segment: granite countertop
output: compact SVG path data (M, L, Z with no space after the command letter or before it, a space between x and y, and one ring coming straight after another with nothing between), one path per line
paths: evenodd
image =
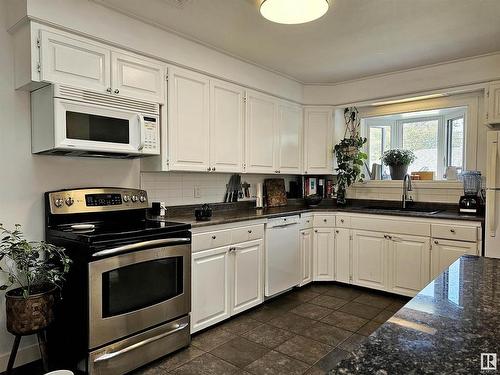
M500 259L471 256L462 256L377 330L360 346L351 352L351 356L343 360L329 373L334 374L467 374L480 373L481 353L496 353L500 358ZM495 371L486 371L483 373L498 373ZM500 371L500 362L496 366Z
M213 215L210 221L196 221L194 214L194 206L184 207L178 207L168 214L168 220L182 222L190 224L193 228L220 224L224 224L242 221L264 219L288 215L300 214L308 212L327 212L350 213L362 213L384 215L440 219L462 220L477 221L484 222L484 216L466 215L460 214L456 208L449 205L435 204L431 206L427 205L422 205L419 207L430 207L440 211L433 214L423 212L411 211L398 211L383 209L367 208L371 204L359 202L342 208L334 206L331 202L312 208L302 204L291 204L286 206L261 209L256 209L250 206L251 202L239 202L247 204L234 204L228 209L220 209L218 205L214 208ZM370 206L379 206L384 205L384 201L374 204ZM387 205L394 207L395 202L391 202Z

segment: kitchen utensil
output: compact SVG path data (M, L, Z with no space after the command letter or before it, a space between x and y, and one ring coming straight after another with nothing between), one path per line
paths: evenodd
M89 230L95 229L95 225L93 224L73 224L75 225L71 225L71 228L76 231L80 231Z
M318 194L314 194L305 197L306 204L310 207L314 207L318 205L322 201L323 197Z
M466 213L470 213L475 214L480 210L481 206L481 200L478 194L481 189L481 172L477 171L464 171L461 175L464 187L464 195L460 197L459 202L459 208L460 212Z

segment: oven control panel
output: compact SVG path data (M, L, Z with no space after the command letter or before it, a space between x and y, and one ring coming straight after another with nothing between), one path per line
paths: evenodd
M86 189L63 190L54 192L46 193L51 214L65 214L114 211L147 208L149 207L146 190L136 189L113 188L92 188Z

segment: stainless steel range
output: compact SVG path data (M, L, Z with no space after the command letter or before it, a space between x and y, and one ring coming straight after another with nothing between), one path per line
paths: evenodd
M147 220L148 201L146 192L141 190L116 188L94 188L54 191L45 194L46 212L46 241L65 247L73 263L62 293L63 298L57 313L56 323L50 331L51 359L55 359L57 364L90 374L110 375L123 374L189 344L190 340L189 314L191 306L191 235L188 224Z

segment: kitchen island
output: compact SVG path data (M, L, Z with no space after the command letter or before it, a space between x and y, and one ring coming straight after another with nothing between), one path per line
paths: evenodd
M329 373L338 374L465 374L481 373L481 353L497 353L497 369L500 370L500 297L500 259L471 256L462 256L450 266L367 339L362 345L352 351L351 356L343 360ZM486 371L483 373L497 373L494 371Z

